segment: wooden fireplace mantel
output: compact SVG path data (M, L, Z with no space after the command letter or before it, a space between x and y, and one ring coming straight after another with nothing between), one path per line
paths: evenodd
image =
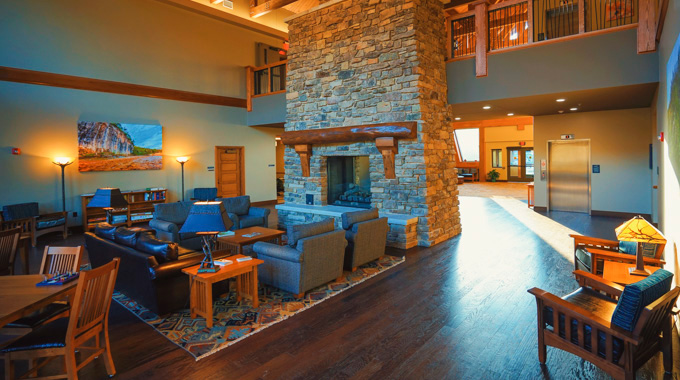
M301 159L302 172L304 177L310 177L310 161L313 144L325 144L357 142L374 140L377 147L383 157L386 179L392 179L396 178L394 158L398 151L397 140L401 138L410 139L417 138L417 122L399 122L363 125L345 127L329 128L300 131L292 131L284 132L281 136L282 144L294 146Z

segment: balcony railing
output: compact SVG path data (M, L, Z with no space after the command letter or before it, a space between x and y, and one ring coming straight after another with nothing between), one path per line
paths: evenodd
M492 5L482 2L473 3L475 8L464 13L454 14L447 17L449 60L467 59L475 56L477 60L477 76L486 76L486 55L519 48L523 45L536 45L566 39L624 29L638 28L638 53L654 51L656 47L656 28L661 17L659 10L658 0L508 0ZM482 29L485 33L476 33Z
M262 96L284 93L286 89L286 82L287 60L280 61L259 67L246 66L247 84L247 110L252 112L252 99Z

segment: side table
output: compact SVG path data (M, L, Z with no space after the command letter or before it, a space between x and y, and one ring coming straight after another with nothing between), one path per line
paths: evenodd
M611 281L624 286L630 284L640 281L646 278L645 276L631 275L629 273L629 267L635 267L635 264L617 262L605 260L603 270L603 278L609 281ZM647 265L644 268L652 273L661 268Z

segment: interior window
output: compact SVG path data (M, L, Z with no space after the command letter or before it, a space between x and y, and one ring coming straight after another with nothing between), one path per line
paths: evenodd
M502 150L500 149L492 149L491 151L492 163L492 167L495 168L502 168Z
M470 129L460 129L454 131L454 135L461 157L463 161L479 161L479 128L472 128Z

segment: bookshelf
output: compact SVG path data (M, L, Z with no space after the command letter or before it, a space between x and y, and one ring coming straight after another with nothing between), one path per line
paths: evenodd
M113 225L130 227L135 223L147 222L153 218L154 204L165 203L166 199L167 190L163 188L151 188L144 190L121 191L128 203L128 208L116 209L112 210L113 220ZM87 205L95 193L81 194L82 216L82 222L84 231L86 232L92 229L98 223L106 221L106 213L104 209L100 208L88 208Z

